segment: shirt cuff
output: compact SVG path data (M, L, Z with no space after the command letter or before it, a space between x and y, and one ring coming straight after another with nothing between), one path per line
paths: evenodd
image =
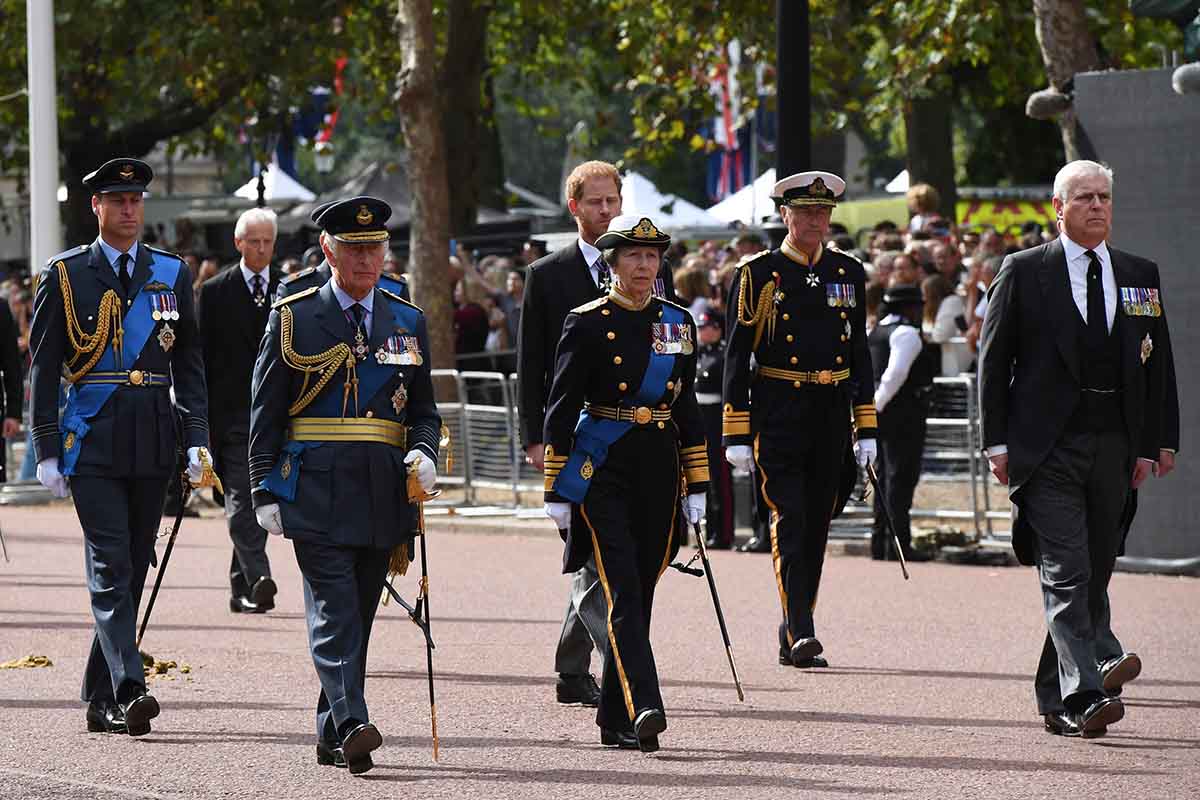
M985 456L990 459L1001 455L1005 455L1009 452L1006 444L999 444L985 449Z

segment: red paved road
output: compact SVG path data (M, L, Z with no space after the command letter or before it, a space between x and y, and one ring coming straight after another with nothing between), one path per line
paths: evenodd
M281 590L278 611L266 616L234 617L226 609L227 538L218 519L186 522L144 649L192 665L190 680L153 681L164 710L151 736L136 740L85 733L77 688L90 633L79 530L68 506L49 509L0 509L13 563L0 565L0 661L32 653L50 656L53 669L0 670L0 798L244 797L279 798L406 796L423 798L640 797L838 797L850 794L912 797L1195 797L1200 789L1200 613L1200 581L1120 574L1112 582L1116 624L1127 645L1142 653L1147 671L1127 692L1128 717L1106 738L1089 742L1045 736L1033 711L1030 679L1042 633L1035 578L1029 570L914 564L912 582L902 583L895 565L839 556L828 561L817 621L833 667L815 673L775 665L776 593L768 557L722 553L714 560L748 697L739 705L731 688L704 581L668 572L658 595L654 639L670 724L659 755L601 750L590 710L555 706L550 669L565 593L556 538L545 536L430 535L442 753L440 765L430 761L423 655L417 630L391 607L383 610L372 644L367 700L386 741L366 779L314 765L311 708L318 690L307 652L297 569L287 543L273 539L270 551ZM401 589L412 595L411 575Z

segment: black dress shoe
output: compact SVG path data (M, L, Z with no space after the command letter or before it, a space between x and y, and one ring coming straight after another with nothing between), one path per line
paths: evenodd
M145 693L140 694L121 706L128 734L132 736L141 736L151 733L150 720L158 716L161 711L157 700L151 695Z
M598 707L601 692L593 676L589 673L578 675L563 673L559 673L556 689L557 703L568 705L580 704L589 707Z
M810 658L792 661L792 666L803 669L812 668L826 668L829 666L827 660L821 656L814 656Z
M733 544L731 540L727 540L714 538L707 538L705 541L705 547L709 550L727 550L732 548Z
M1044 714L1044 729L1054 735L1073 737L1082 736L1077 717L1066 710Z
M249 598L245 596L231 596L229 602L229 608L232 613L236 613L253 614L262 613L266 610L256 604Z
M1084 738L1093 738L1105 734L1107 726L1122 720L1124 713L1123 702L1117 698L1109 697L1103 697L1090 704L1079 716L1079 727Z
M347 766L343 750L340 746L333 744L322 742L318 742L316 746L316 757L318 765L327 766L333 766L337 768L346 768Z
M374 766L370 753L382 745L382 736L376 727L370 723L363 723L355 726L344 735L341 749L343 753L349 772L356 775L367 772Z
M771 544L769 535L755 535L744 544L738 548L738 552L749 553L764 553L771 552Z
M614 746L620 749L628 749L635 750L640 749L639 741L636 735L630 731L619 731L606 728L601 728L601 744L604 746Z
M795 640L790 649L789 653L792 665L796 665L800 662L804 662L809 661L823 652L823 647L819 640L815 637L808 637Z
M127 733L127 728L124 716L119 705L114 700L98 700L89 703L86 713L87 731L92 732L123 734Z
M1103 687L1111 696L1119 696L1123 690L1123 685L1135 679L1140 675L1142 664L1138 655L1134 653L1125 653L1120 656L1105 661L1100 666Z
M274 598L277 593L277 586L273 579L265 576L260 578L255 584L250 594L250 601L259 609L258 614L275 608Z

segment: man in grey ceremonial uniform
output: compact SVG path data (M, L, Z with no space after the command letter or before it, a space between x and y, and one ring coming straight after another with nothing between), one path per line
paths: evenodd
M154 174L148 164L133 158L117 158L106 163L84 178L99 225L99 237L89 246L81 246L52 257L39 280L31 331L33 432L38 480L59 498L71 493L84 535L86 575L96 629L80 695L88 704L86 719L88 731L145 735L160 710L157 700L146 692L142 660L136 644L137 612L169 480L178 479L177 452L186 447L188 473L196 485L211 485L205 383L189 268L176 256L138 242L144 219L143 195ZM59 385L64 373L70 386L61 425L59 421Z
M321 687L316 710L317 764L347 767L356 775L373 768L371 752L382 745L382 735L369 719L364 692L368 644L374 617L394 550L402 547L411 558L418 511L406 494L407 472L413 469L426 493L434 487L441 421L434 402L426 326L422 310L377 285L388 245L389 204L372 197L357 197L328 205L317 218L332 279L278 301L272 310L254 370L249 465L257 521L270 533L291 539L302 575L310 648Z
M1048 630L1035 680L1035 697L1047 731L1059 735L1097 737L1125 715L1120 699L1105 695L1097 648L1107 588L1122 538L1122 516L1130 489L1139 487L1161 456L1166 381L1171 355L1158 268L1153 262L1107 246L1112 220L1112 171L1094 161L1076 161L1066 165L1055 177L1053 202L1062 234L1057 240L1007 257L991 289L983 328L980 365L983 441L994 475L1007 486L1014 505L1013 545L1020 562L1038 567Z

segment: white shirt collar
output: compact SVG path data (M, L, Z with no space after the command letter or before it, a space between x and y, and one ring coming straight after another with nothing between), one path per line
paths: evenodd
M99 241L102 250L115 272L117 270L119 258L123 253L128 252L131 258L131 265L136 263L139 242L135 241L128 251L121 251L106 242L100 236Z
M350 296L340 288L335 280L331 277L330 282L334 295L343 311L356 303L360 304L366 311L367 315L371 315L373 308L374 290L360 301L355 299Z
M597 261L601 256L601 252L593 245L586 242L580 238L577 240L579 248L589 268L594 267Z
M254 276L258 275L262 277L264 282L264 292L269 282L269 264L263 267L261 271L255 272L249 268L243 258L239 263L241 273L248 288L253 289L252 281Z
M1060 234L1060 241L1064 249L1064 253L1068 264L1080 259L1086 259L1087 248L1086 248L1070 239L1065 232ZM1109 265L1111 262L1107 248L1106 243L1102 241L1097 247L1093 248L1102 265Z

